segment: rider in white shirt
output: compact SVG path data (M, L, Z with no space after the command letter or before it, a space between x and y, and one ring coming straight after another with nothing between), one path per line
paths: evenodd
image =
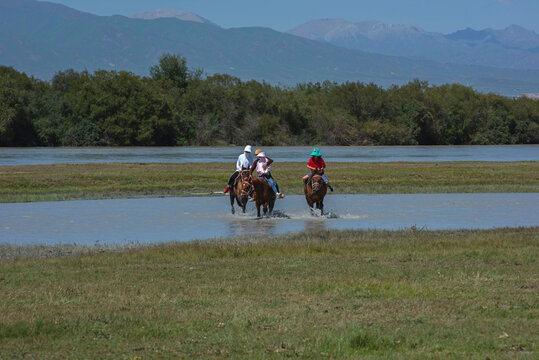
M230 189L230 188L234 186L234 183L240 172L245 169L250 169L253 163L253 159L251 155L251 146L247 145L244 149L244 153L239 156L236 165L236 170L229 179L227 187L222 192L227 193Z
M253 163L253 159L251 155L251 146L247 145L244 150L243 154L239 155L236 165L236 172L240 172L242 170L246 169L250 169L250 168Z

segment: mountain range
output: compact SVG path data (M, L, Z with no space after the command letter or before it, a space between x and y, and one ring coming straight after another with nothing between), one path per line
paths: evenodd
M400 25L387 24L377 21L370 21L355 23L340 19L323 19L314 20L287 31L287 33L310 39L329 43L347 48L394 56L400 56L417 59L435 60L440 62L499 67L517 69L539 69L539 34L516 25L512 25L502 30L487 29L478 31L469 28L446 35L434 32L429 32L417 26L404 24Z
M410 58L350 49L330 43L260 27L251 27L224 29L200 17L188 20L177 18L186 15L172 12L161 15L157 13L140 15L136 18L120 16L98 16L78 11L59 4L30 0L0 0L0 63L43 79L50 79L57 71L72 68L76 70L125 70L147 76L149 67L155 64L163 53L178 53L186 58L189 68L203 68L206 74L227 73L245 80L254 79L275 84L294 85L299 82L334 81L352 81L373 82L385 87L405 83L416 78L435 84L458 82L484 92L495 92L510 96L526 93L536 93L539 88L539 70L510 69L434 61L420 56ZM458 32L450 36L467 36ZM446 41L466 41L447 39Z

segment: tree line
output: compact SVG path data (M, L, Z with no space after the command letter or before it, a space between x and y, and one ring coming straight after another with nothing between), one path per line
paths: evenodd
M245 81L222 73L203 78L201 69L190 69L181 55L165 54L150 70L150 77L141 77L127 71L58 71L50 82L36 79L9 67L0 66L0 146L152 146L252 144L267 145L450 145L473 144L537 144L539 140L539 101L522 97L514 99L492 94L482 94L460 84L433 86L418 80L385 89L372 83L346 82L300 83L293 87L274 86L265 82Z

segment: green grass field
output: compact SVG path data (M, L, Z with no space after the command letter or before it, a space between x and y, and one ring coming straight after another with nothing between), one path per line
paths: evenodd
M233 164L202 164L198 163L180 164L145 163L125 164L112 163L104 164L11 166L0 166L0 202L12 202L154 196L185 196L208 195L221 192L233 170ZM539 162L456 162L422 163L330 163L326 172L337 193L420 193L539 192ZM300 179L307 171L304 163L276 163L271 171L285 194L303 194L303 185Z
M0 245L0 359L100 359L225 358L396 359L534 359L538 358L539 300L539 227L513 229L432 231L414 229L399 231L323 231L267 237L251 237L127 248L108 246L35 246L23 247ZM221 192L232 170L229 164L90 164L82 165L0 166L0 202L8 202L153 196L195 196ZM539 162L494 163L488 162L457 162L453 163L332 163L326 172L339 193L539 192ZM304 163L278 163L272 171L285 194L301 194Z
M411 229L402 231L328 231L261 238L224 239L208 242L162 245L130 251L98 253L65 257L36 259L0 260L0 358L57 359L241 358L250 359L274 358L393 359L397 358L442 359L538 359L539 319L539 228L474 231L428 231Z

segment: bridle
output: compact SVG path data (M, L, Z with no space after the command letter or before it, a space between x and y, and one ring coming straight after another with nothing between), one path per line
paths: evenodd
M249 170L243 170L240 174L240 180L242 184L242 188L240 196L242 196L242 197L251 195L254 191L254 187L252 183L252 178L250 173L248 177L243 177L243 172Z
M311 175L308 180L308 184L309 182L312 190L312 193L315 193L320 190L321 186L321 180L319 177L317 181L315 183L314 178L317 175L321 176L320 175L320 171L316 170L313 170Z
M247 180L241 180L242 184L241 196L248 196L252 194L254 190L254 187L252 183L250 178Z
M320 180L319 180L315 182L314 179L314 175L311 179L311 184L312 192L315 193L320 190L321 186L321 184Z

